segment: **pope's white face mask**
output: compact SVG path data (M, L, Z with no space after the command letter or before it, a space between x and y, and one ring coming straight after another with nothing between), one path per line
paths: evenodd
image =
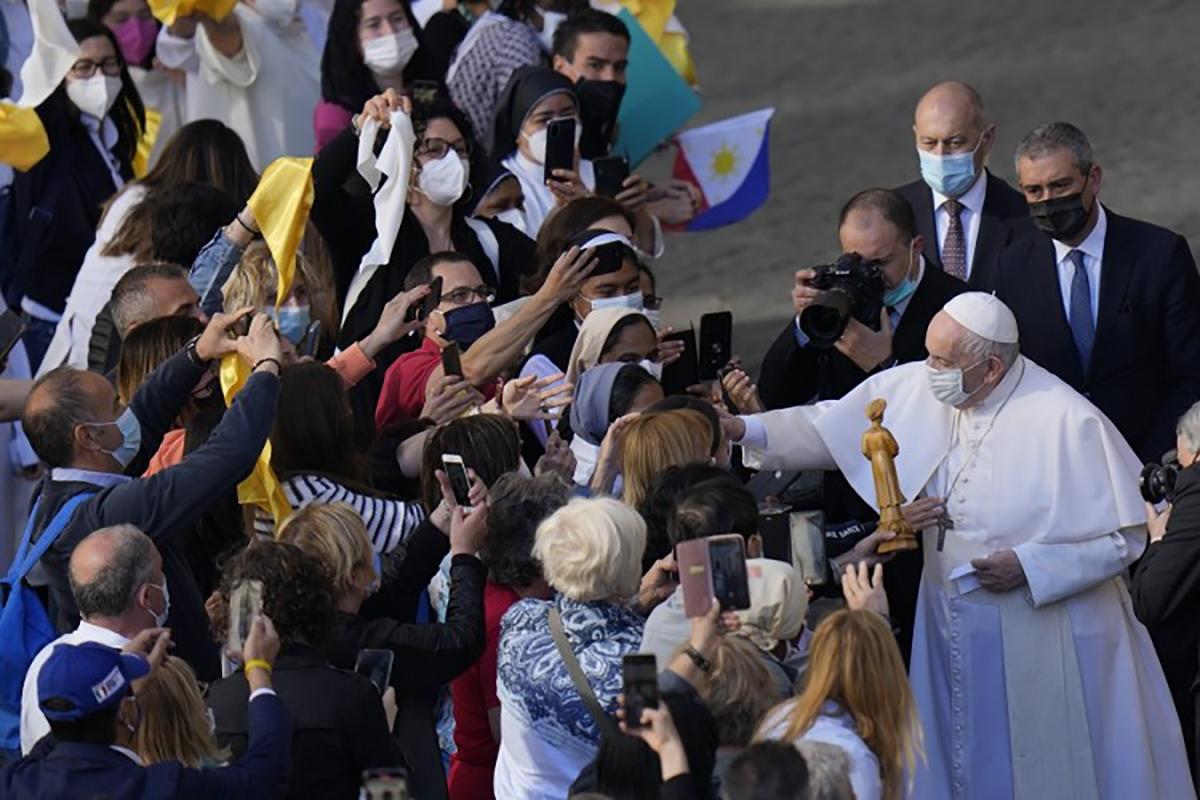
M98 72L89 79L68 79L66 87L67 96L80 111L98 119L104 118L115 102L122 88L121 78L113 76L107 76Z
M515 208L510 208L496 214L495 218L512 226L523 233L527 233L526 228L525 217L521 209Z
M270 23L276 26L281 27L288 25L295 19L298 4L297 0L255 0L253 7Z
M522 131L521 136L525 137L532 158L536 164L544 164L546 155L547 139L547 131L545 127L532 134L526 134ZM575 134L575 146L577 150L581 140L582 128L580 120L576 117Z
M418 178L418 190L436 205L446 207L451 206L461 198L467 185L469 174L468 166L457 152L450 150L442 158L426 162L421 168Z
M390 77L401 74L418 48L418 44L412 29L406 28L396 33L363 41L362 46L364 63L372 73L379 76Z
M968 393L964 388L964 374L987 362L985 359L965 368L953 368L941 370L937 370L926 364L927 376L930 389L935 398L941 402L959 409L984 387L982 383L974 390Z

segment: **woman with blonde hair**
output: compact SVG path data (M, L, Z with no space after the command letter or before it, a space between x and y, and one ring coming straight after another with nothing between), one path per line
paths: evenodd
M291 290L279 308L275 309L278 285L278 270L265 240L257 240L245 249L240 261L223 286L224 307L231 310L249 307L271 309L268 313L275 318L281 334L298 347L310 344L307 340L311 323L319 321L321 329L320 337L331 342L336 332L332 274L326 265L302 252L297 253L294 277ZM305 245L315 237L306 234Z
M641 504L655 476L669 467L698 463L708 463L711 459L711 426L703 415L689 408L664 412L646 414L617 421L610 429L601 452L597 472L619 458L624 501L635 508ZM594 478L593 487L599 486Z
M717 723L718 743L714 773L722 783L730 765L753 740L755 732L769 711L783 700L777 684L754 643L744 636L733 635L723 637L717 647L712 661L712 669L699 688L700 695Z
M757 738L790 741L821 741L838 746L845 751L851 763L851 781L858 800L900 800L905 794L905 783L922 751L922 734L906 672L892 632L881 615L865 610L840 610L821 622L813 637L804 688L799 696L776 709L763 724Z
M179 762L187 769L197 769L219 765L228 760L229 754L218 747L195 673L182 658L168 656L158 669L152 670L137 693L137 703L142 715L134 736L134 750L146 766L160 763Z

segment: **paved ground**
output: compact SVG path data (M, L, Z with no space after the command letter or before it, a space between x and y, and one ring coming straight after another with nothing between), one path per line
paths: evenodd
M674 235L659 269L668 322L696 319L706 310L732 308L737 322L735 349L754 367L791 313L788 295L793 269L830 259L837 251L835 223L838 208L853 192L872 186L893 186L915 179L918 169L911 136L912 107L923 90L937 81L956 77L977 86L1000 130L990 167L1005 179L1013 179L1011 155L1022 133L1040 122L1064 118L1082 127L1091 139L1104 172L1103 199L1112 209L1178 230L1200 246L1200 30L1200 3L1192 0L806 0L680 0L678 14L691 33L706 105L695 122L705 122L766 106L776 106L771 143L773 185L770 201L749 221L711 233ZM667 164L654 162L646 172L661 175Z

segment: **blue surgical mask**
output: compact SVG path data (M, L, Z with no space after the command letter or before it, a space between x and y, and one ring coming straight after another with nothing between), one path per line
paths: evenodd
M122 468L128 467L140 450L142 435L140 423L132 409L127 407L113 422L95 423L86 423L95 428L114 424L122 434L122 443L116 449L109 451L104 451L114 458Z
M264 313L275 321L281 335L297 346L303 341L308 332L310 324L310 310L308 306L285 305L278 308L269 307L264 309Z
M917 286L917 281L913 280L911 276L912 268L912 253L910 244L910 256L908 268L902 281L895 287L886 291L882 298L883 304L889 308L894 308L912 295Z
M593 311L605 308L626 308L639 311L643 311L644 307L644 295L639 291L630 294L613 297L601 298L587 298Z
M457 344L465 351L480 338L495 327L495 318L489 303L479 302L454 308L444 313L445 329L441 334L442 337Z
M931 189L947 197L958 198L969 190L976 180L975 155L982 141L982 137L973 151L940 156L918 148L922 178Z

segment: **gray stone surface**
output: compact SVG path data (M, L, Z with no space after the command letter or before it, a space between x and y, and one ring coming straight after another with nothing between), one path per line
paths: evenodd
M1091 138L1104 173L1101 198L1116 212L1152 221L1188 236L1195 252L1200 234L1200 4L1194 0L798 0L680 0L678 14L691 33L705 104L693 125L770 105L778 109L771 132L772 192L767 204L745 223L713 232L672 236L667 256L657 265L669 323L696 320L707 310L731 308L737 321L735 348L755 370L766 348L791 315L789 294L793 270L836 256L836 215L841 203L861 188L899 185L918 176L910 123L915 102L927 86L944 79L963 79L978 87L999 129L990 167L1005 179L1013 180L1012 152L1023 133L1040 122L1063 118L1080 126ZM661 156L646 166L648 175L662 178L670 164Z

